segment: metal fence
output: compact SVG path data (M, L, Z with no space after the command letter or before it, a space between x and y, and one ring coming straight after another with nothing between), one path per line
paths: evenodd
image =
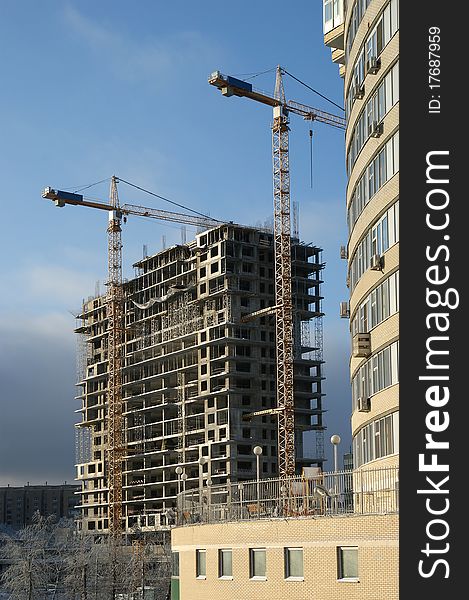
M179 525L188 525L198 523L211 523L255 519L266 519L311 516L317 517L350 514L378 514L398 512L399 478L397 466L384 468L323 473L311 478L299 476L283 479L263 479L231 484L212 486L204 484L197 489L188 490L178 495L178 505L177 518Z

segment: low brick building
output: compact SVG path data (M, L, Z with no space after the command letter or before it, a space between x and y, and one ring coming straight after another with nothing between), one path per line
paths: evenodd
M375 600L379 597L388 600L398 600L398 514L393 514L337 516L325 519L312 517L247 521L199 525L177 528L172 531L173 564L176 574L173 578L172 600L226 599L241 600L257 600L321 598L321 600Z

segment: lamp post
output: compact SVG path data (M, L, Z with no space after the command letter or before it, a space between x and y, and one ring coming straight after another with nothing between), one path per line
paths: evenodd
M253 453L255 454L256 458L257 485L257 515L259 518L260 510L260 455L261 457L263 451L261 446L255 446L253 449Z
M335 434L331 436L330 441L332 443L334 452L334 471L337 472L338 468L338 454L337 456L338 450L338 445L340 444L341 440L340 436L337 434Z
M184 493L186 490L186 481L188 478L188 476L184 471L181 476L183 491Z
M238 483L239 496L240 500L240 518L242 518L243 514L243 499L244 485L241 481L240 483Z
M198 459L199 469L199 501L200 509L202 512L203 503L202 499L203 491L203 465L207 463L208 462L208 458L204 456L202 456Z
M178 478L178 496L181 492L181 476L183 472L183 470L181 466L177 466L175 470L176 473Z
M336 511L337 513L338 499L338 487L337 483L338 473L337 475L338 467L338 446L342 440L338 434L331 435L330 441L333 446L334 466L334 502Z
M210 478L206 480L207 492L207 522L210 522L211 499L211 487L213 483L211 479Z

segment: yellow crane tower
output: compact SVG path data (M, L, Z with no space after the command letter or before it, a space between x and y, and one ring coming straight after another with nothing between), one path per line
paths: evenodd
M108 276L106 301L108 321L108 416L107 470L109 533L114 540L119 540L122 533L122 462L125 451L122 422L122 351L124 331L124 295L122 283L122 251L121 228L122 218L128 215L133 215L207 228L219 226L224 222L204 216L190 215L129 204L120 206L117 188L118 178L114 176L111 179L109 203L86 200L83 195L54 189L50 187L44 189L42 197L54 201L56 206L63 207L67 204L97 209L107 211L109 215L108 231Z
M254 318L274 311L276 324L277 380L277 408L272 411L259 411L251 416L268 412L278 412L278 461L280 478L295 475L295 444L293 362L293 316L291 274L291 227L290 204L289 139L289 113L297 114L308 120L321 122L345 130L346 122L344 118L292 101L286 101L282 77L284 70L278 65L276 73L275 95L270 96L255 90L250 83L224 74L217 70L209 77L208 82L219 89L224 96L232 96L245 97L273 107L272 141L273 163L274 218L275 288L275 306L252 314Z

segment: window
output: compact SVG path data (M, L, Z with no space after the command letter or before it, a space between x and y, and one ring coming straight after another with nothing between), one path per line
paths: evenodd
M250 578L253 579L253 578L264 579L266 578L266 549L250 549Z
M294 580L299 579L303 580L304 576L303 563L303 548L285 548L285 578Z
M358 580L358 547L338 547L337 552L338 580Z
M172 576L177 577L179 576L179 552L172 552Z
M349 270L351 291L352 291L365 271L369 268L371 258L373 254L381 254L385 252L393 245L399 241L398 212L399 203L397 200L386 212L366 233L358 245L354 255L351 261Z
M398 342L393 342L392 344L374 355L359 367L352 379L352 400L353 410L357 410L357 400L359 396L369 397L379 392L385 388L398 383Z
M219 578L232 578L232 549L220 549L218 559L219 557Z
M398 423L399 413L395 412L391 414L376 420L363 427L356 435L353 440L354 456L354 465L358 467L369 462L392 454L398 452L399 448L398 433L399 428Z
M201 578L206 578L206 549L196 549L196 577Z
M358 156L362 148L365 144L372 133L375 122L379 123L399 100L399 89L398 85L399 69L399 63L395 63L382 80L374 93L368 100L354 126L347 151L347 158L346 162L348 175L350 174Z

